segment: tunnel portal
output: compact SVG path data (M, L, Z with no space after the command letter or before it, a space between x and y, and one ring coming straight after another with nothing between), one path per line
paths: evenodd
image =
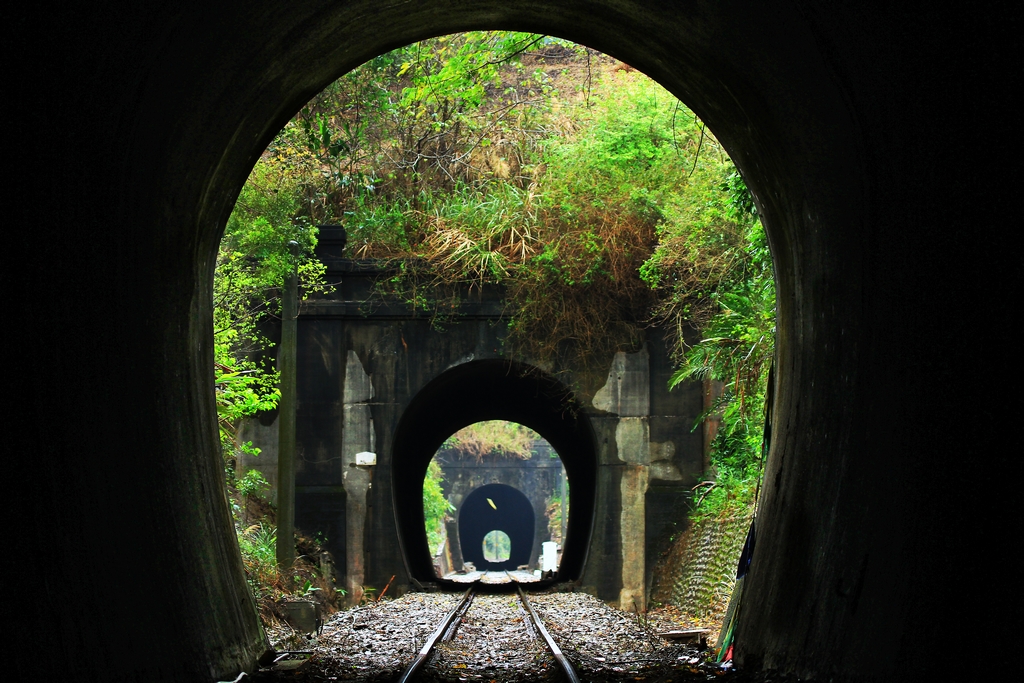
M511 570L529 563L534 542L534 514L532 504L524 494L513 487L503 484L489 484L478 488L468 495L460 509L458 519L459 536L464 560L471 562L480 570ZM502 562L493 562L486 559L483 550L483 542L486 535L493 530L504 531L510 539L510 557Z
M403 465L392 470L393 500L399 536L411 576L420 581L435 581L434 568L424 532L422 497L423 478L429 463L446 438L463 427L480 421L497 419L517 422L538 432L560 456L573 494L573 504L569 510L566 539L558 575L560 580L574 580L582 574L590 544L595 512L597 475L597 447L590 421L578 404L574 395L559 381L534 367L504 359L468 361L451 368L426 385L412 400L397 425L392 452L393 461ZM519 535L530 539L525 545L525 560L519 555L513 531L506 527L487 526L479 529L479 539L462 543L464 559L483 564L482 541L484 534L497 528L514 538L510 568L530 563L535 515L528 497L510 487L504 487L520 496L528 511L522 515L529 520L528 531ZM501 508L500 500L491 495L492 500ZM489 509L484 495L481 501ZM471 493L463 504L468 504Z
M75 106L36 107L49 136L12 136L13 194L13 233L4 283L13 308L6 356L28 371L8 373L5 390L13 432L4 441L11 462L8 522L21 557L47 557L45 586L11 595L26 631L54 633L44 657L14 658L15 680L78 677L129 680L220 680L254 668L267 643L246 584L226 498L212 389L211 274L218 239L243 182L273 134L315 93L351 68L398 45L468 27L515 28L561 36L617 56L683 98L727 149L753 193L775 256L779 296L775 424L759 511L759 542L748 574L736 651L737 665L814 678L903 681L948 677L950 624L980 624L1013 637L1020 627L984 581L1006 561L994 550L1020 534L1018 462L1003 429L951 428L951 424L1002 425L1011 402L977 401L977 321L1003 319L1019 278L1012 232L1016 203L991 200L993 180L1018 174L1011 92L1017 82L1018 8L977 12L894 3L872 12L854 3L644 3L631 0L348 2L103 4L80 9L22 3L12 12L12 84L4 93L22 111L56 93ZM370 501L318 481L308 494L371 516L390 519L391 498L421 503L419 460L384 461L391 434L379 427L382 458ZM299 432L322 423L338 434L348 402L308 399ZM111 560L123 554L126 537L138 572L118 573L120 593L145 593L147 607L110 599ZM951 506L949 492L965 462L999 473ZM309 443L306 467L342 479L340 461L319 441ZM966 125L985 134L984 173L945 172L978 157L976 135L952 135ZM597 485L573 478L573 513L593 508ZM643 431L644 421L621 413L607 444ZM429 359L400 366L393 385L404 388L407 375L449 367ZM347 358L335 355L323 386L338 393ZM1012 648L995 648L985 666L1013 671ZM366 535L379 557L394 552L393 537ZM405 407L405 397L375 409L377 424ZM389 359L405 359L398 331L387 350ZM46 182L32 182L48 158L76 159L46 167ZM647 465L608 460L630 477ZM612 479L600 494L613 500L624 490ZM651 448L616 451L649 461ZM61 604L57 620L38 604ZM395 437L415 450L413 431ZM39 220L39 205L60 220Z
M705 407L701 383L690 381L670 392L667 387L675 368L664 334L653 327L645 331L644 345L634 352L615 351L587 367L547 367L505 356L506 317L500 288L486 287L465 292L465 299L441 330L406 301L373 302L374 281L387 273L380 264L342 258L347 237L344 226L321 226L316 253L339 288L330 295L301 302L297 325L299 406L296 415L295 526L326 538L325 549L333 555L350 602L359 602L363 586L383 586L395 575L394 593L463 569L455 521L445 523L451 554L430 549L425 529L423 486L428 467L450 435L478 421L513 421L534 431L548 444L544 453L518 462L465 462L442 455L440 463L451 486L443 491L456 508L476 487L497 482L516 487L534 502L535 550L548 532L544 502L561 483L562 467L572 503L566 516L561 559L554 581L578 581L602 599L626 605L645 604L647 580L656 558L666 549L705 466L705 434L690 429ZM249 420L239 436L261 450L259 457L241 457L240 470L259 469L275 487L277 434L275 420Z

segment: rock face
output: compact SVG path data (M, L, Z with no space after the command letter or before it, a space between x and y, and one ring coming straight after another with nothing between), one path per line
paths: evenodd
M735 647L739 662L823 679L940 679L946 671L944 624L980 624L1012 641L1020 627L1007 623L1011 612L985 595L976 577L1000 576L1002 549L1020 534L1019 458L1001 443L1009 401L978 399L979 349L1017 348L1007 343L1005 293L1015 292L1017 204L993 196L1018 183L1015 99L1019 9L841 5L793 1L649 3L636 0L455 0L254 3L250 2L19 6L8 12L6 103L28 132L8 136L7 259L0 275L9 306L4 396L9 556L47 559L33 590L10 596L25 632L50 634L47 656L16 659L15 678L137 680L221 680L254 663L265 643L243 577L224 498L211 389L211 272L217 241L237 193L265 143L308 98L342 72L396 45L470 26L529 28L563 36L616 55L685 99L727 148L753 190L773 248L779 299L776 430L759 512L759 532ZM996 670L1009 666L1010 648L995 648L986 661ZM112 590L147 597L146 609L109 598ZM957 477L980 469L991 474L982 485L961 485ZM900 646L879 650L877 633L888 632ZM623 489L611 481L601 494L614 501ZM597 438L617 441L616 429L594 428ZM135 572L117 562L129 547Z

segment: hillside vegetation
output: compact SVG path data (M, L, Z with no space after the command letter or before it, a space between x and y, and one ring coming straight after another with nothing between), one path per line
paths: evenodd
M248 446L232 438L237 420L277 404L274 371L252 360L270 343L259 334L260 321L278 312L277 292L290 261L284 243L297 240L303 292L323 290L323 269L311 256L318 224L337 223L347 228L349 257L387 260L390 275L377 283L381 296L400 297L441 320L451 301L469 288L490 284L504 287L508 322L507 353L563 367L585 365L616 350L636 350L650 325L665 331L679 368L672 382L692 379L722 382L722 397L711 410L725 415L711 452L715 475L698 493L695 515L722 514L749 506L759 471L765 387L774 347L774 288L768 244L745 184L716 138L682 102L632 67L577 45L540 35L487 31L444 36L394 50L351 71L313 98L278 134L257 163L228 223L216 274L218 388L226 459ZM231 482L258 493L260 482Z

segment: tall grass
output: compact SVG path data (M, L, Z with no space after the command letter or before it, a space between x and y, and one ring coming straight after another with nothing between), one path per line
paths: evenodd
M238 531L238 542L244 566L250 586L258 599L269 593L270 588L278 582L278 575L276 559L276 547L277 535L275 526L265 522L260 522Z

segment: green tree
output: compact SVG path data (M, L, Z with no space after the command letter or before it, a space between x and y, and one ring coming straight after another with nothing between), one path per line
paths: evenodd
M255 212L272 227L337 219L347 227L350 256L390 260L391 273L378 281L379 295L403 298L440 319L465 289L491 283L504 286L509 327L506 353L567 368L606 358L609 351L634 349L652 323L666 330L681 370L673 378L723 381L726 390L718 407L726 416L712 451L720 482L706 499L722 495L727 477L747 482L757 455L765 376L774 348L774 289L769 252L748 191L717 140L685 105L642 74L581 47L538 35L493 31L444 36L394 50L350 72L315 97L273 141L262 161L266 176L253 175L252 185L267 205ZM239 332L238 339L257 339L256 333ZM697 328L699 341L687 346Z
M460 184L472 184L495 174L513 179L523 150L536 135L537 110L543 105L546 77L542 71L526 73L519 58L525 49L545 39L538 35L499 31L476 31L430 39L378 56L339 79L311 100L275 139L268 151L276 161L300 172L307 217L316 222L345 220L355 251L408 247L417 238L415 224L399 218L418 207L422 196L451 191ZM501 165L502 154L489 153L496 148L510 151Z
M262 159L253 170L228 221L218 254L214 280L214 328L215 384L222 448L227 464L240 451L257 454L251 443L240 443L236 437L239 420L276 407L279 396L277 372L266 354L272 345L261 330L267 321L280 313L280 293L285 275L293 265L293 258L287 248L288 241L296 240L303 250L297 267L306 293L324 290L324 267L311 255L316 243L316 229L298 217L298 194L295 178ZM229 481L233 481L233 469L229 467Z
M494 420L475 423L459 430L445 441L443 448L457 450L478 460L487 455L498 455L519 459L529 459L533 454L533 445L542 438L534 431L518 423L500 420Z
M700 341L688 347L681 340L677 348L680 367L670 380L670 387L690 379L722 382L722 394L707 414L721 412L722 419L710 452L715 478L702 493L694 515L720 514L743 509L752 503L760 475L765 404L768 377L774 355L775 325L775 291L771 257L763 227L758 219L749 193L737 171L729 174L719 188L719 201L704 205L704 219L678 224L683 235L674 235L663 241L646 267L652 282L663 290L662 314L674 319L679 327L696 318L700 324ZM691 249L687 254L678 244L703 245L703 249Z

